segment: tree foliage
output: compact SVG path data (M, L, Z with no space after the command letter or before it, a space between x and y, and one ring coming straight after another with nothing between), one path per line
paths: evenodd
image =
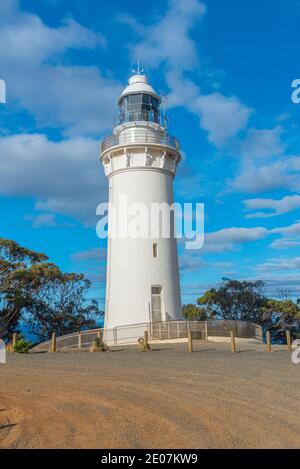
M266 329L270 330L272 336L277 340L285 340L286 331L289 330L294 337L298 336L300 329L300 303L299 299L296 303L291 300L281 300L281 301L270 299L272 300L268 300L265 306L262 310L262 321L266 328Z
M264 293L264 282L260 281L252 282L223 279L218 288L212 289L207 291L197 300L198 306L206 317L219 319L249 321L263 326L265 330L270 330L273 339L278 342L285 340L286 330L290 330L294 338L300 334L300 299L295 302L288 298L288 291L280 291L280 296L281 300L268 299Z
M102 314L98 308L97 302L93 300L87 300L87 294L91 284L82 274L65 274L53 263L48 262L48 258L45 254L36 252L20 246L14 241L0 238L0 338L9 339L12 332L16 331L21 320L28 323L31 330L41 339L49 338L52 331L61 334L72 330L94 326L96 318Z
M223 279L220 285L217 289L213 289L206 291L202 297L198 298L197 303L205 312L208 317L213 317L217 319L251 321L260 324L262 320L261 315L261 308L265 305L267 300L263 291L264 283L260 281L253 282L232 280L228 279Z
M208 318L207 317L206 313L203 308L201 308L193 304L187 304L182 306L182 314L184 318L190 321L196 320L199 321L204 321Z
M29 297L39 281L38 277L33 275L35 270L38 268L48 269L51 265L47 263L48 258L44 254L35 252L20 246L14 241L2 238L0 238L0 338L6 339L14 329L15 330L20 319L21 313L26 304ZM28 283L28 275L32 279Z
M28 313L27 324L31 332L37 336L42 340L48 339L54 331L58 336L86 328L92 328L96 326L96 319L104 314L99 311L97 302L94 300L87 300L86 295L91 286L90 280L85 279L83 274L63 274L61 273L40 286L31 302L27 306Z
M13 351L17 353L28 353L30 348L32 344L23 337L22 334L19 334L17 338L17 340L13 348Z

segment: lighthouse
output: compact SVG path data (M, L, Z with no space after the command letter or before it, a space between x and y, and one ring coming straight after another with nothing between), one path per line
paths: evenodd
M109 329L121 326L145 323L152 323L182 319L177 244L175 232L174 213L168 209L174 203L173 186L177 166L181 158L179 141L167 133L166 120L160 109L161 99L154 90L143 73L139 73L132 76L118 100L119 108L119 116L111 136L104 138L101 144L101 153L100 158L109 182L109 197L107 263L105 316L105 328ZM143 229L144 236L131 236L130 231L130 207L141 207L151 215L154 207L161 207L159 220L151 218L151 233ZM169 232L167 236L162 231L162 226L169 226Z

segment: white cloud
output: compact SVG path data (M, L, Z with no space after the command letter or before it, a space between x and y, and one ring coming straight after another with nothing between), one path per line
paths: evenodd
M215 232L207 233L205 235L204 247L198 252L202 255L213 253L221 253L238 249L244 244L258 241L262 241L271 236L278 236L272 243L271 246L278 249L281 248L297 246L300 242L300 223L296 223L289 226L271 229L260 227L247 228L243 227L232 227L223 229ZM195 266L199 260L193 260L194 253L185 253L184 261L186 264L191 261L191 266ZM198 266L206 266L204 264L200 265Z
M294 156L292 157L290 157L288 161L289 169L293 171L300 171L300 157Z
M270 230L270 233L276 235L278 234L282 236L282 238L279 238L273 241L271 245L274 249L283 249L292 248L300 245L300 223L296 223L286 227L277 228Z
M200 89L191 79L183 78L182 74L175 70L169 70L166 75L166 83L170 90L167 103L168 107L184 106L188 106L192 104L197 98L200 93Z
M62 223L57 220L55 215L50 213L41 213L37 215L29 215L25 217L26 220L31 221L33 229L43 228L47 228L56 227L54 228L63 227L69 227L74 226L68 223Z
M294 211L300 208L300 195L294 195L292 196L287 196L279 200L273 199L265 199L261 198L244 200L243 202L247 210L259 210L263 209L269 211L260 212L256 212L246 215L246 218L265 218L280 215Z
M217 253L236 249L240 245L250 242L261 240L265 238L268 234L268 230L262 227L250 228L239 228L233 227L220 230L216 232L206 234L203 252L213 252Z
M179 257L180 272L181 271L182 273L189 272L196 272L206 267L207 267L208 264L201 258L199 254L195 256L194 254L189 254L191 253L187 251L183 251Z
M256 267L259 272L265 272L274 271L279 272L291 270L300 270L300 257L295 257L293 258L275 258L269 259L264 263L263 263Z
M144 64L152 68L158 68L162 63L166 63L169 69L186 70L193 68L198 63L198 59L196 46L189 34L196 24L204 15L206 11L206 6L197 0L170 0L165 15L157 21L150 24L141 26L134 18L127 15L119 15L117 19L133 28L143 39L132 46L131 50L133 61L142 58Z
M232 227L223 229L218 231L205 234L205 240L203 249L201 249L201 254L204 255L208 253L220 253L235 250L247 243L265 240L267 237L275 235L277 238L273 242L271 246L275 248L293 247L298 245L300 241L300 223L296 223L289 226L271 229L268 229L264 227L255 227L251 228L239 227Z
M272 242L271 247L278 250L287 249L293 248L297 246L300 246L300 237L299 239L295 238L283 238L281 239L276 239L276 240Z
M250 194L265 192L280 188L286 188L290 190L297 189L297 183L292 176L287 173L284 162L280 162L280 161L268 164L259 165L258 163L246 161L242 161L242 167L235 179L230 182L229 186L231 189Z
M184 106L199 117L201 127L208 133L209 141L217 147L223 147L231 138L236 136L240 131L246 128L252 110L240 102L238 98L232 96L228 97L218 93L203 95L198 84L186 76L186 72L191 72L202 66L198 56L196 44L190 36L190 32L203 17L206 11L205 5L197 0L170 0L164 16L150 25L140 25L135 18L125 15L118 16L119 20L128 25L142 38L139 42L132 45L131 50L132 59L143 58L143 64L151 68L155 69L164 65L166 70L166 82L170 90L170 94L167 107L178 106Z
M0 7L0 44L1 72L7 83L8 91L7 101L9 105L14 99L19 105L21 109L27 109L35 118L40 125L61 127L65 135L76 135L80 134L97 135L111 127L116 107L116 99L122 87L116 80L104 78L96 67L78 66L64 64L63 57L64 53L71 49L92 49L105 46L107 40L101 35L90 31L73 20L69 18L59 28L52 28L46 25L37 15L21 11L18 6L18 2L10 0L2 0Z
M298 222L296 223L291 225L287 227L276 228L271 230L271 233L280 234L286 236L294 236L299 235L300 237L300 223Z
M246 193L258 193L265 192L281 188L290 191L296 191L300 189L299 171L300 169L300 157L285 155L285 145L282 139L283 130L281 126L277 126L272 129L249 129L245 138L241 141L240 148L240 164L235 179L228 184L231 189Z
M240 148L240 152L242 157L247 159L251 161L259 159L265 159L280 156L284 154L285 146L283 143L281 136L282 136L283 130L281 126L277 126L272 129L262 129L250 128L247 132L246 137L242 140Z
M200 257L208 252L202 249L195 254L195 252L186 250L182 250L179 256L179 261L180 271L182 275L187 274L192 272L194 273L210 269L215 269L219 271L222 271L222 275L228 275L233 272L228 272L229 268L231 271L233 266L232 262L209 262Z
M51 212L74 216L85 223L94 223L96 219L95 213L96 207L101 201L105 201L107 196L106 178L104 176L98 157L99 147L97 141L87 138L74 138L59 142L50 141L46 136L39 134L22 134L13 136L0 137L1 170L0 175L0 194L5 196L26 197L33 197L37 199L36 209L47 213Z
M84 251L80 251L75 253L71 255L72 260L77 261L101 261L106 260L106 249L104 248L100 248L96 247L98 248L94 248Z
M265 283L265 293L270 297L275 297L281 298L281 291L290 292L290 296L296 298L300 296L300 276L297 272L296 274L291 273L292 268L288 270L288 273L283 273L282 269L277 272L272 270L262 271L258 270L256 277L249 278L250 281L263 280Z
M56 56L69 48L93 48L99 45L105 45L106 41L102 35L93 33L70 18L66 19L63 25L55 29L49 27L35 14L23 12L18 8L11 8L8 15L5 5L15 3L8 0L2 0L0 7L0 15L1 37L0 48L1 58L4 63L15 67L17 61L24 67L32 66L43 62L50 59L55 60Z
M218 251L221 249L232 249L235 245L239 244L243 244L247 242L259 240L265 238L268 232L266 228L261 227L253 228L239 228L233 227L220 230L214 233L209 233L206 237L206 249L213 251Z
M199 113L201 126L209 135L207 139L218 148L222 148L231 138L236 136L239 132L247 127L248 121L251 114L252 110L241 103L237 97L227 97L219 93L214 93L212 94L199 96L195 101L192 106L195 111Z

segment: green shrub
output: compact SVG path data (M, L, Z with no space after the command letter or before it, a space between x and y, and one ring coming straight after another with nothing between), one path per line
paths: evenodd
M25 340L22 335L19 335L13 349L14 352L19 353L28 353L32 345L31 342Z
M109 349L105 344L103 341L102 337L98 337L94 339L92 346L90 349L91 352L105 352L109 350Z

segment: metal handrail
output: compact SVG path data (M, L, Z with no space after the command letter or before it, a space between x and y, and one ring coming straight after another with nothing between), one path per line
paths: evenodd
M152 144L156 144L166 146L174 149L180 152L180 146L179 142L176 138L171 136L167 134L163 134L151 132L143 132L127 133L125 132L118 135L114 135L106 137L102 140L101 147L101 153L113 147L121 145L134 144L145 144L149 143Z
M199 321L171 320L169 321L144 323L120 326L109 329L94 329L73 333L58 337L56 340L57 350L72 349L77 349L79 344L79 336L81 341L81 348L87 348L92 344L94 339L101 333L105 341L108 345L135 344L139 337L143 336L145 330L148 330L150 340L166 340L180 338L186 338L189 330L194 333L198 333L201 338L205 340L212 336L228 337L231 331L235 331L236 338L243 338L254 339L262 341L263 337L261 326L249 322L241 321L229 321L223 320ZM45 352L50 350L51 346L51 339L36 345L32 350L34 352Z

